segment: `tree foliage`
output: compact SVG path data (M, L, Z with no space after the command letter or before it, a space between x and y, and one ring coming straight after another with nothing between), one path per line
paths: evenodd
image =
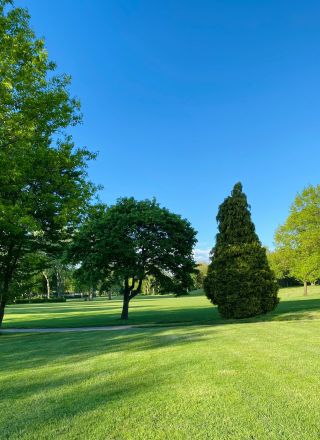
M122 318L127 320L129 303L131 299L141 292L143 280L153 276L165 291L178 293L187 289L192 285L191 275L195 267L192 251L196 241L195 237L196 233L187 221L163 208L154 200L137 201L132 198L124 198L119 200L117 204L109 208L100 206L93 211L85 224L81 227L70 248L70 255L73 263L80 263L79 273L88 274L94 284L107 279L110 283L120 280L123 286L124 300Z
M290 264L287 252L286 253L284 249L280 249L282 250L267 251L267 256L269 264L270 267L275 275L276 279L279 280L286 278L289 275L290 271Z
M242 191L242 185L238 183L234 186L231 196L227 197L220 206L217 217L218 225L218 233L216 239L216 244L212 251L212 256L204 286L207 296L213 304L216 304L221 315L226 318L243 318L269 312L275 308L278 302L277 293L278 289L272 272L269 267L265 250L262 246L255 231L254 225L251 219L250 209L245 195Z
M193 288L198 289L202 289L203 287L204 280L207 274L208 268L208 264L203 262L199 262L198 264L197 262L196 273L193 274Z
M30 254L38 252L58 252L68 239L70 234L81 218L88 200L94 192L94 186L87 182L86 167L87 161L95 156L85 149L75 149L71 137L67 135L66 128L76 124L81 120L78 101L70 97L69 90L70 78L65 75L54 75L55 65L49 59L42 40L37 39L29 25L29 16L26 10L9 6L12 2L0 0L0 45L1 49L0 66L0 325L3 318L5 305L14 293L13 288L16 276L22 276L23 269L27 264Z
M290 209L289 215L285 223L279 227L275 235L275 240L277 247L277 251L285 254L290 273L294 277L303 282L305 286L305 294L307 294L307 282L314 282L320 278L320 185L314 186L310 185L297 195Z

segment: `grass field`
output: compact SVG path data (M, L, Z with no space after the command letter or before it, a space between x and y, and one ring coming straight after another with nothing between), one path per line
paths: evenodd
M6 309L6 313L3 327L33 328L96 326L130 324L215 324L224 322L219 316L216 308L212 306L204 295L197 294L184 297L175 298L174 296L141 296L131 301L128 321L124 322L119 319L121 313L122 299L118 298L110 301L104 298L88 302L81 300L71 300L64 303L10 305ZM302 296L303 288L296 288L282 289L280 293L281 301L277 309L271 314L254 319L254 321L261 320L271 320L310 319L318 317L320 313L320 286L309 287L310 295L306 298Z
M132 322L159 322L192 319L194 309L196 321L219 323L223 325L136 328L132 330L104 332L25 334L0 335L1 354L0 371L0 439L37 439L134 440L163 439L252 440L315 440L320 438L320 423L317 416L320 410L320 290L315 287L307 299L300 296L302 290L290 289L280 292L283 300L277 312L263 318L237 324L220 322L214 308L201 296L178 298L142 298L132 302ZM47 326L91 324L109 324L116 321L120 305L115 301L109 312L104 311L111 302L97 301L95 315L92 310L86 312L86 307L93 307L94 303L51 304L52 309L42 309L43 305L33 306L11 306L6 322L7 326L18 326L20 318L22 324ZM156 319L151 316L159 309Z

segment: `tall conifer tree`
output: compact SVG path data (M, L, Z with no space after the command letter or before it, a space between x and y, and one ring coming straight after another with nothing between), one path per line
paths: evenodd
M250 209L246 196L243 192L241 183L236 183L230 196L220 205L217 217L218 227L218 233L216 237L216 244L212 251L211 262L208 269L208 274L204 282L204 286L207 297L212 303L217 305L221 315L226 318L244 318L266 313L274 309L279 301L277 295L278 288L273 273L269 267L265 251L255 231L255 227L251 219Z

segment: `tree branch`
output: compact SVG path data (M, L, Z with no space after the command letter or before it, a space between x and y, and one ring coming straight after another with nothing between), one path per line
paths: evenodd
M141 293L142 284L143 280L143 278L140 278L139 281L138 285L136 290L133 290L129 296L129 300L130 300L136 296L140 293Z
M132 282L130 287L129 285L129 289L131 292L134 288L136 280L135 282L135 276L133 276L132 278Z

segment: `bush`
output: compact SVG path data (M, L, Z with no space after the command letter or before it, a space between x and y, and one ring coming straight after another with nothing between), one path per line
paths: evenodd
M49 303L55 303L66 302L66 298L64 297L59 297L55 298L29 298L31 299L25 298L19 298L15 299L14 303L17 304L26 304Z

